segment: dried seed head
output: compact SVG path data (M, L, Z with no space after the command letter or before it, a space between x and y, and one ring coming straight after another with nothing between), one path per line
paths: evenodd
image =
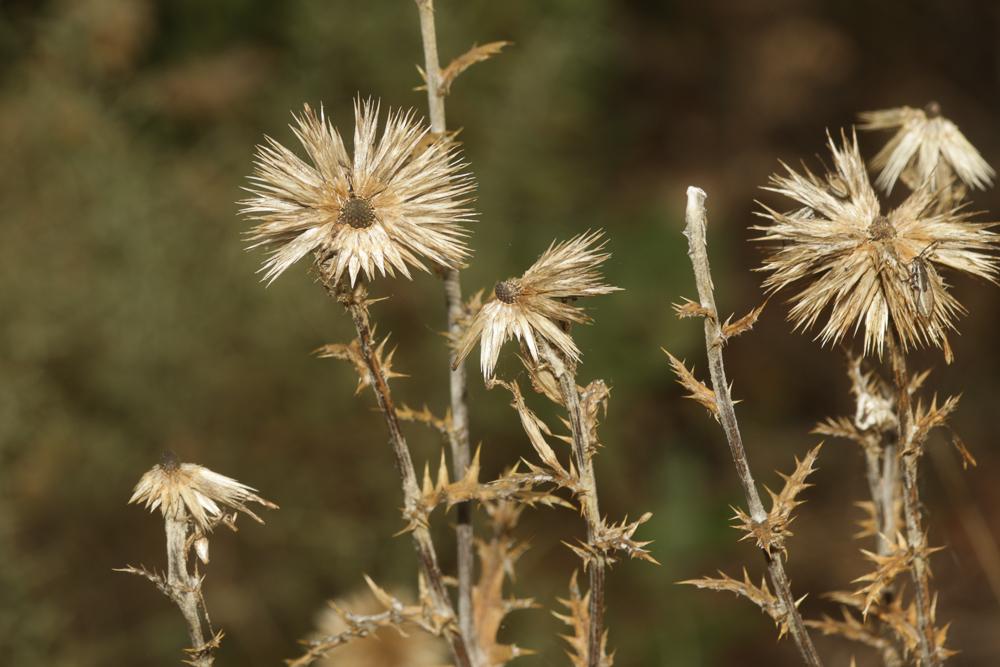
M536 336L540 336L555 346L568 358L578 361L580 352L569 335L560 324L565 323L588 323L589 319L582 309L567 302L579 297L611 293L620 289L605 284L598 267L611 255L601 252L606 244L601 231L581 234L567 242L552 245L520 278L512 278L496 283L494 297L479 310L457 344L456 366L466 357L477 342L481 342L481 368L485 378L492 377L502 344L513 338L524 341L532 358L538 360Z
M368 200L352 194L343 204L338 219L338 223L342 224L346 224L355 229L365 229L372 226L375 222L377 218L374 208Z
M262 523L261 519L246 506L250 502L257 503L267 508L276 509L276 505L256 495L255 489L196 464L182 463L171 452L165 452L160 463L144 474L136 486L128 503L142 503L151 511L159 508L164 517L171 520L191 520L203 534L208 532L231 512L241 512Z
M508 304L514 303L521 292L521 287L516 279L507 279L496 284L494 291L496 298L502 302Z
M416 121L412 112L390 112L380 136L378 132L379 107L371 102L356 102L353 156L349 155L341 135L327 120L321 108L318 116L308 105L291 127L309 157L308 163L272 139L258 148L254 174L251 178L251 198L242 202L242 215L258 223L248 234L253 247L266 245L273 250L262 269L268 283L308 254L314 254L324 283L333 288L346 271L353 286L362 271L367 278L399 272L409 278L411 268L429 271L424 262L457 269L469 254L463 238L468 234L462 225L474 218L469 204L474 185L458 155L457 143L445 137L433 140L420 151L428 136L428 129Z
M872 167L881 171L876 182L886 193L890 193L897 180L901 179L913 191L928 183L931 191L950 187L955 177L970 187L983 189L992 183L995 172L953 122L941 115L941 106L933 101L922 109L906 107L862 113L860 127L866 130L899 129L893 137L873 159Z
M856 137L842 136L842 147L829 140L836 172L835 179L818 177L807 170L802 174L786 167L786 174L772 176L769 189L795 200L797 209L785 214L766 207L758 214L770 222L754 228L764 233L758 240L774 243L761 269L770 274L763 285L772 292L798 283L802 289L793 296L789 317L799 329L813 327L823 316L828 318L818 335L822 343L835 343L859 329L864 329L864 351L881 353L890 325L897 331L904 348L932 345L942 347L949 356L946 334L963 310L934 266L945 267L995 281L997 274L996 235L989 230L992 224L971 222L966 211L939 208L935 193L926 183L894 210L883 214L859 152ZM830 184L842 182L849 196L844 199Z

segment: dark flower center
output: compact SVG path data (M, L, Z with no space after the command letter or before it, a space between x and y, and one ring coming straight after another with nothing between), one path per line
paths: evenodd
M896 231L894 227L887 217L883 215L879 215L870 223L868 231L870 239L876 241L884 241L896 237Z
M517 281L513 279L508 279L497 283L494 291L496 296L501 302L509 304L514 303L517 298L521 293L521 288Z
M941 108L939 102L933 101L926 105L924 110L926 116L930 119L938 118L941 114Z
M171 450L164 450L161 455L160 467L165 472L172 473L179 469L180 465L180 462L176 455Z
M377 220L376 216L375 209L367 199L351 194L347 200L342 205L340 213L338 217L338 223L347 224L356 229L364 229L370 227Z

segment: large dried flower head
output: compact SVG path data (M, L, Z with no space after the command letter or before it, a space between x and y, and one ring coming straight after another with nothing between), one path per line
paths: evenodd
M987 229L994 224L970 222L968 213L954 209L937 211L935 193L926 185L911 194L897 209L883 213L859 152L856 135L849 140L842 132L842 147L829 139L835 170L822 178L805 169L803 175L786 166L786 175L772 175L768 189L793 199L799 207L787 214L766 207L758 214L771 222L753 228L764 233L757 240L774 243L761 269L769 273L764 286L773 292L797 283L805 283L794 297L789 317L797 328L810 328L828 311L828 319L817 336L823 344L836 342L864 327L864 353L874 350L881 354L891 326L905 349L929 345L941 346L950 359L946 334L963 308L950 293L938 268L945 267L995 281L997 273L997 260L992 254L998 237Z
M968 186L982 190L992 183L995 172L953 122L942 116L940 106L933 102L922 109L908 107L860 113L862 130L899 129L872 161L873 168L882 170L875 183L888 194L900 177L914 191L926 182L933 191L950 186L955 176Z
M428 129L415 119L413 112L391 111L380 136L378 132L379 107L370 101L356 103L353 157L349 155L340 134L319 110L319 116L307 105L291 127L309 157L309 164L272 138L258 148L250 190L253 196L242 202L242 215L260 222L248 234L253 246L268 246L273 250L261 269L268 283L312 251L325 284L335 285L346 270L353 286L361 270L370 281L377 273L393 276L398 272L410 279L409 267L427 271L425 260L451 269L461 265L468 252L463 240L467 233L462 225L473 217L469 204L474 185L458 156L456 141L441 137L428 142Z
M152 512L158 508L166 519L180 521L191 520L202 533L207 533L222 520L230 522L237 512L241 512L263 524L263 520L246 506L251 502L274 510L278 506L258 496L253 488L196 464L180 462L172 453L168 452L163 455L162 461L144 474L136 486L128 503L141 503Z
M564 323L588 323L590 319L581 308L568 302L577 298L611 293L620 289L605 284L598 268L611 254L602 252L607 242L599 230L582 234L566 242L552 244L521 277L506 279L496 284L493 295L474 317L457 345L456 366L466 357L479 340L481 345L481 368L485 378L492 377L502 345L513 337L523 341L533 359L538 360L536 335L551 343L567 357L575 361L579 359L580 351L564 327Z

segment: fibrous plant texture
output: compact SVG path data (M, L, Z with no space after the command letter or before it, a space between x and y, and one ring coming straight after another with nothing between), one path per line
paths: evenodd
M939 190L926 180L899 206L885 213L872 186L854 134L841 136L841 145L828 139L835 170L820 177L807 169L800 173L786 166L786 173L772 176L769 190L789 197L797 207L785 213L766 206L761 214L769 223L754 228L764 233L758 239L768 244L768 256L761 268L769 274L763 285L772 291L798 286L789 315L797 328L809 329L825 318L817 338L824 344L838 343L853 332L864 329L864 351L883 354L891 327L905 350L930 345L943 348L948 359L952 353L946 336L964 310L949 290L941 270L953 270L995 281L998 266L991 252L996 240L990 224L971 221L969 212L957 208L937 210Z
M176 604L187 624L191 647L185 650L187 663L199 667L211 667L224 633L213 629L202 592L203 576L192 553L206 566L209 562L209 534L220 522L235 531L237 518L240 512L263 524L262 519L249 508L251 503L270 509L277 509L277 505L259 496L253 488L196 464L181 462L169 451L159 463L143 475L128 503L141 503L151 511L159 510L164 519L168 567L165 573L158 573L141 566L128 566L118 571L142 576L152 583Z
M524 342L533 361L539 362L539 338L551 344L566 358L574 362L579 361L580 351L565 328L567 323L589 323L590 319L581 308L569 302L579 298L612 293L621 289L604 284L598 268L610 255L601 251L607 246L602 232L598 230L580 235L566 242L553 243L522 276L496 282L493 294L471 321L459 343L455 363L461 363L478 341L481 348L481 369L485 379L492 378L502 345L513 338Z
M888 666L909 658L921 665L938 665L954 653L944 645L948 626L937 624L937 597L931 588L929 556L938 549L928 545L920 493L919 463L932 430L945 425L959 398L920 400L917 395L928 374L911 375L906 353L923 345L941 347L948 362L954 357L947 336L964 310L944 280L949 270L996 282L998 268L995 223L976 222L967 209L968 187L983 189L995 174L953 122L942 116L940 107L933 102L923 110L906 108L861 114L865 129L898 129L897 133L875 158L872 166L882 170L877 182L888 193L899 179L912 191L899 206L885 213L872 184L855 135L842 134L840 145L829 139L835 168L822 176L785 167L785 174L772 176L768 189L792 199L795 207L784 213L764 205L765 225L756 227L769 253L760 269L770 274L764 284L771 292L798 285L789 316L797 328L809 328L826 317L818 337L822 343L835 343L864 328L863 355L880 362L887 351L888 382L874 369L862 368L863 357L852 357L848 368L856 403L854 419L831 419L817 427L817 432L857 441L864 450L870 498L861 505L869 515L859 536L876 538L875 550L861 550L876 569L856 579L857 591L833 594L843 606L843 622L827 617L809 623L827 634L839 634L877 648ZM912 582L912 597L908 597L899 578L908 573ZM956 437L964 461L975 461ZM879 622L867 626L869 613ZM851 614L860 610L861 622Z
M271 281L311 252L324 281L334 286L346 271L353 286L361 272L370 280L380 274L410 276L410 268L428 271L427 262L454 269L469 255L463 239L467 233L462 225L470 220L469 198L474 186L458 156L454 143L442 137L426 143L428 128L417 121L413 112L391 111L379 135L379 105L369 100L356 102L353 155L349 154L339 132L326 118L321 108L318 115L307 105L291 127L309 158L308 163L273 139L258 147L255 172L249 189L253 196L242 203L244 216L259 223L248 234L252 244L271 247L271 254L263 266L264 280Z

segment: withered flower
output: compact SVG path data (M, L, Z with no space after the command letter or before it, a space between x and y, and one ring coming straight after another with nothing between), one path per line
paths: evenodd
M908 107L860 113L862 130L899 129L872 161L872 166L882 171L875 183L888 194L900 177L914 191L927 182L932 191L949 186L954 175L969 187L983 189L992 183L995 172L953 122L942 116L938 103L930 103L923 110Z
M475 316L457 345L456 366L463 361L481 338L481 368L485 378L492 377L502 345L513 337L525 343L533 360L538 360L536 335L551 343L567 357L575 361L580 357L580 350L563 327L563 323L589 323L590 319L581 308L568 302L575 298L612 293L621 289L604 284L599 267L611 254L601 252L607 243L600 230L581 234L566 242L552 244L520 278L510 278L497 283L493 295Z
M811 328L827 310L830 316L817 337L824 343L835 343L864 326L864 351L881 353L891 325L896 330L904 349L928 345L941 346L950 358L946 332L965 309L950 293L937 267L946 267L996 282L997 260L992 254L998 237L988 230L994 224L970 222L968 213L955 209L936 211L935 192L926 185L912 193L899 207L883 215L859 151L856 135L849 140L842 132L842 148L829 139L835 170L821 179L807 169L803 175L786 166L786 175L772 175L769 190L788 196L800 207L785 214L766 207L759 214L771 223L753 228L764 233L757 240L773 243L761 269L770 274L763 285L772 292L802 281L806 283L794 297L789 317L797 328Z
M241 512L263 524L262 519L246 506L252 502L274 510L278 506L258 496L253 488L196 464L180 462L172 453L168 452L163 455L161 462L145 473L136 486L128 503L142 503L151 511L159 509L165 518L173 520L190 519L202 533L207 533L221 521L230 519L227 515Z
M415 119L413 112L390 111L382 133L378 136L379 106L370 101L355 102L354 157L350 156L338 130L325 118L322 108L318 115L307 105L291 127L309 157L309 164L273 139L258 147L250 191L253 196L242 202L242 215L260 222L248 234L253 247L266 245L273 250L262 268L266 282L272 281L294 263L313 251L322 277L328 286L337 284L346 269L353 286L361 270L370 281L376 273L393 276L397 271L410 279L409 266L426 271L425 260L450 268L457 268L468 254L463 238L468 232L461 225L474 217L469 205L474 184L457 154L457 143L445 137L428 142L428 129Z

